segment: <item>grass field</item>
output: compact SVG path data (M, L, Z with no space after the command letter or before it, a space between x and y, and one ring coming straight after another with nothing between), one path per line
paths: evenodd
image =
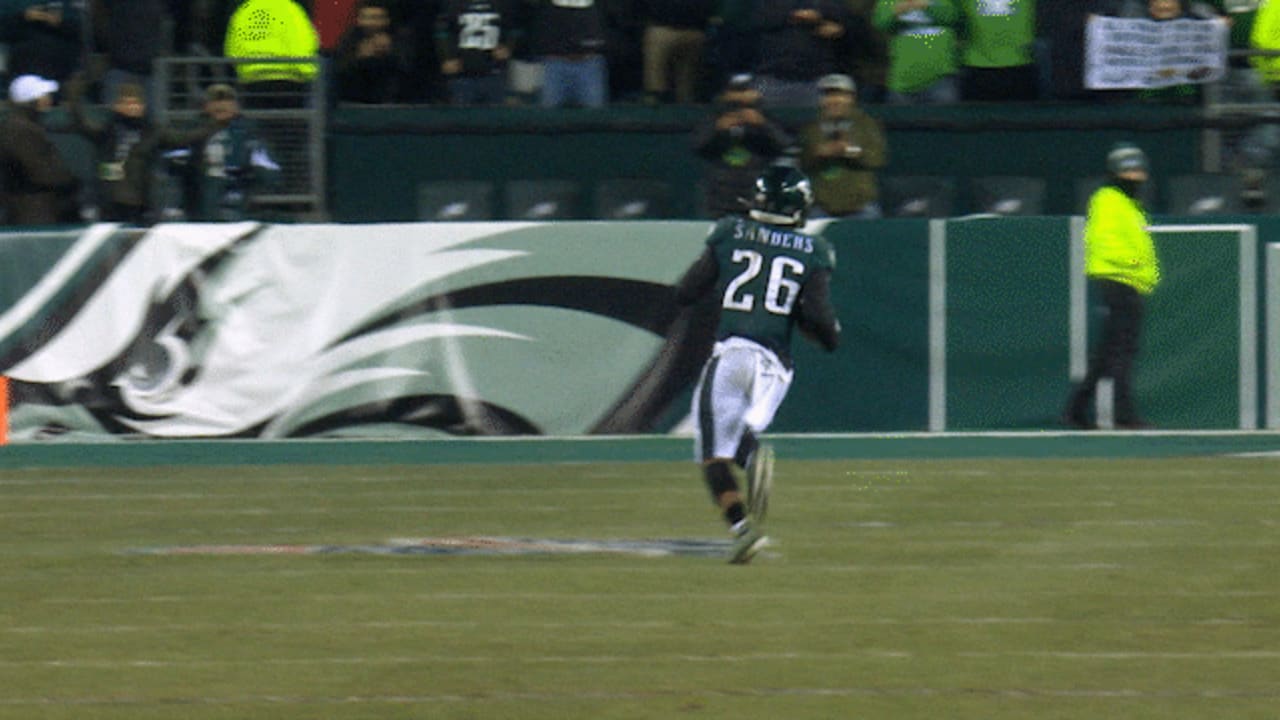
M0 718L184 719L527 718L1242 719L1280 718L1280 459L780 461L768 531L776 544L747 568L672 542L678 553L654 556L612 547L508 547L510 554L385 554L388 539L480 537L635 542L635 550L666 547L656 541L724 541L727 539L691 463L0 471ZM329 545L329 552L286 554Z

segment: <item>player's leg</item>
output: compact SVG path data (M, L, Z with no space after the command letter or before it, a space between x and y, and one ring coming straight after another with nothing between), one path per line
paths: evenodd
M748 515L759 525L763 523L767 513L772 490L775 452L771 444L759 442L756 437L770 425L789 389L793 375L773 357L762 353L757 359L756 370L749 398L750 406L745 417L747 428L743 438L749 437L758 446L750 455L746 468L748 482L747 507Z
M771 444L763 443L756 451L746 469L747 479L747 496L746 505L748 514L757 525L763 524L767 513L773 485L774 450Z
M741 439L735 453L734 462L739 468L745 469L748 467L753 456L760 443L755 433L748 428Z
M706 364L694 392L693 415L695 422L695 453L703 468L704 477L714 503L723 513L726 521L734 531L740 530L746 514L738 483L732 468L736 451L745 428L743 418L748 407L748 395L739 380L738 359L731 354L714 355Z
M721 512L730 530L736 533L741 531L747 519L747 514L738 483L729 463L722 459L711 459L703 464L704 479L714 504Z
M766 471L771 473L772 463L772 447L762 446L755 433L748 427L740 440L733 462L746 473L747 482L746 503L749 515L759 522L764 518L759 509L762 505L767 507L768 484L772 477L766 477Z
M735 542L728 559L734 563L747 563L768 541L750 521L733 468L736 455L746 429L745 414L749 410L750 388L753 364L749 354L731 351L715 355L707 364L695 390L693 408L695 423L695 452L702 463L705 480L714 502L735 536Z

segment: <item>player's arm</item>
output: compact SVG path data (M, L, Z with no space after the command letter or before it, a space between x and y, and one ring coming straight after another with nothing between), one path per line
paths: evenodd
M830 283L831 271L827 269L819 269L807 282L802 292L797 310L799 314L797 320L798 327L805 336L816 342L829 352L836 350L839 344L841 327L830 297Z
M688 269L676 285L676 298L678 303L682 305L693 305L709 289L713 286L718 276L718 267L713 250L708 245L699 257Z

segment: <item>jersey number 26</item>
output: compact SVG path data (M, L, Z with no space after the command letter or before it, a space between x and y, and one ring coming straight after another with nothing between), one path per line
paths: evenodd
M806 268L804 263L794 258L781 255L775 257L770 265L763 305L764 309L771 313L784 316L789 316L801 290L801 284L795 278L803 276ZM754 312L756 295L745 291L746 286L763 272L764 256L755 250L735 249L731 259L735 265L745 263L745 268L727 284L721 306L727 310Z

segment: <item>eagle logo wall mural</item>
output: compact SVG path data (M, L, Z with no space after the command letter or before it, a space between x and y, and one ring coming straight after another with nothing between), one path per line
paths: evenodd
M670 288L699 251L707 225L695 222L664 223L492 223L339 225L162 225L144 230L101 224L40 241L18 235L1 237L0 371L12 382L11 436L16 440L50 437L264 438L626 433L660 430L694 378L712 340L715 304L680 311Z

